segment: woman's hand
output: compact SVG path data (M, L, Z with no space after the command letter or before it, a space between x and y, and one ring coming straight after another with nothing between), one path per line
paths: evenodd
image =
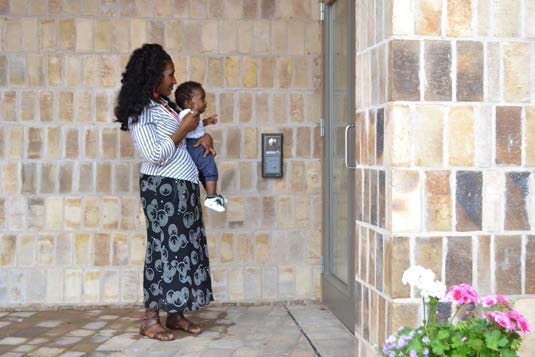
M210 134L206 133L205 134L205 135L197 140L197 141L194 145L194 147L199 147L197 146L202 145L205 150L204 154L204 158L205 157L211 154L215 157L217 154L214 148L213 147L213 140Z
M171 136L171 138L176 146L186 137L187 133L195 129L199 125L200 116L196 113L192 111L185 116L180 123L179 127Z
M198 113L195 111L191 111L190 113L186 114L180 123L179 130L182 129L183 131L187 133L197 128L199 124L200 116L196 114Z

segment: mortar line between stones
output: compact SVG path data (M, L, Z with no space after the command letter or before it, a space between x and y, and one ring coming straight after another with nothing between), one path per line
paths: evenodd
M322 357L322 356L313 343L309 337L302 328L299 323L290 311L286 305L287 304L282 304L282 305L294 322L302 334L307 340L315 353L317 357Z

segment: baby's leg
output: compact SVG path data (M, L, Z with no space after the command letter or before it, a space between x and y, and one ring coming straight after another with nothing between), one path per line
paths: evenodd
M215 195L216 193L217 181L205 181L205 189L207 194L210 195Z

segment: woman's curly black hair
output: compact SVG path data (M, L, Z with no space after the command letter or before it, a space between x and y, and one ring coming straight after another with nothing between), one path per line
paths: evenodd
M152 92L159 84L163 75L167 61L171 61L169 54L158 44L145 44L140 48L136 49L132 54L127 64L121 80L122 85L118 95L117 105L114 112L117 119L116 122L121 123L121 130L128 131L128 121L131 116L132 122L136 122L144 107L149 104ZM174 106L174 102L169 104Z

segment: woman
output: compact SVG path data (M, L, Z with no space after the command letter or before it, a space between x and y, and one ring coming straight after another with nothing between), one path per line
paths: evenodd
M147 225L147 244L143 286L145 312L140 331L142 335L162 341L174 340L175 336L161 325L159 318L160 308L167 312L166 327L196 334L201 332L201 328L185 318L184 312L198 310L213 300L206 239L199 196L198 174L197 169L187 151L184 139L187 133L197 127L199 118L190 113L179 124L175 106L168 99L176 82L173 63L169 55L158 44L145 44L131 55L123 75L115 114L122 130L130 131L135 148L143 158L140 181L140 194ZM196 144L204 147L207 152L215 155L212 138L206 134Z

